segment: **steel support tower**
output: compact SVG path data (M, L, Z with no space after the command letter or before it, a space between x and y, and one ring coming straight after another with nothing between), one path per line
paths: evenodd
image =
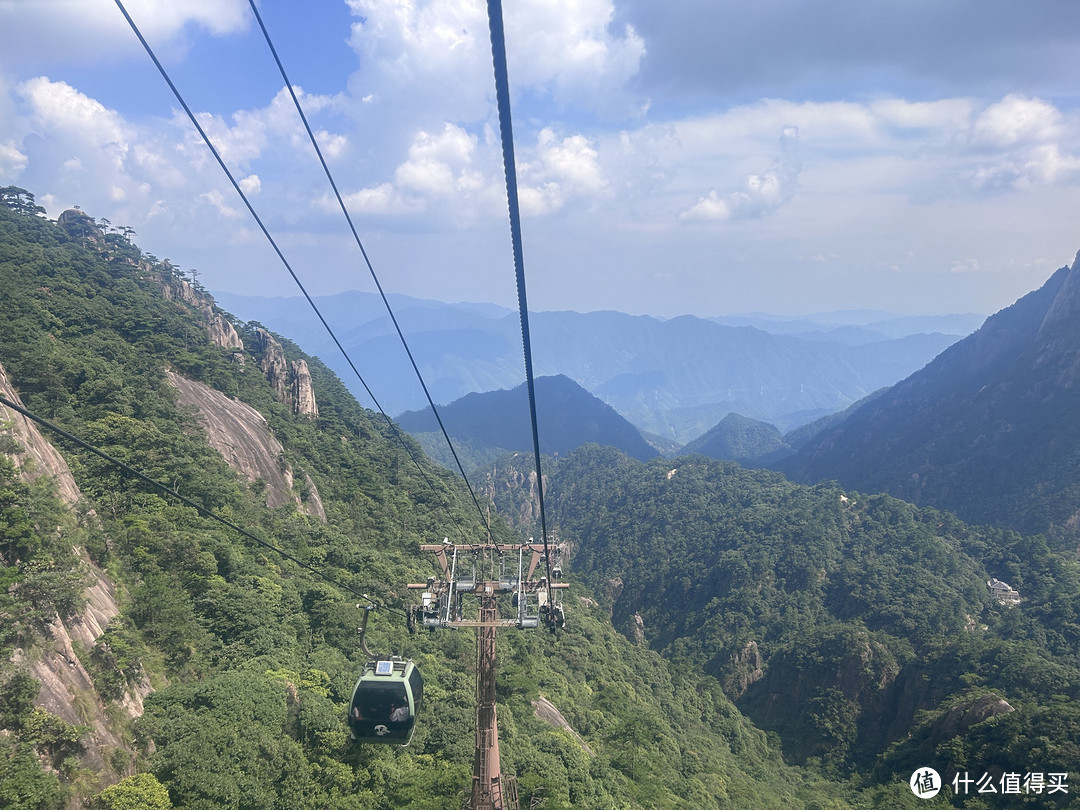
M444 577L431 577L426 584L408 584L410 589L423 589L421 605L415 610L416 623L431 629L450 627L475 627L477 636L476 730L473 777L468 810L519 810L516 778L502 778L499 749L495 686L496 680L496 634L499 627L533 628L543 624L552 627L560 627L565 620L559 592L567 586L555 581L562 575L558 564L552 565L550 575L533 579L545 547L541 544L485 544L453 545L448 540L439 545L422 545L421 551L435 553ZM560 559L564 547L560 543L548 546L554 559ZM465 597L475 597L476 606L466 606Z

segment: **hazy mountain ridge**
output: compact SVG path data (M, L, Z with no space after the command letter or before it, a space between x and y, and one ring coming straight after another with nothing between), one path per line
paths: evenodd
M907 334L897 338L865 334L855 345L816 335L813 339L771 334L751 326L730 326L691 316L663 319L607 311L580 313L563 311L531 313L535 373L545 376L564 374L606 402L641 429L681 444L698 436L732 411L788 429L843 408L921 367L963 334ZM490 305L442 304L399 296L388 296L436 403L447 404L469 393L514 388L524 379L517 314ZM390 414L427 405L378 296L352 292L315 299L353 358L361 358L360 372ZM242 318L257 320L293 338L309 352L321 356L361 398L360 387L302 299L268 299L219 293L219 300ZM939 326L970 322L975 315L930 321Z
M990 318L978 331L945 351L929 365L854 412L776 467L803 482L830 478L863 491L885 491L915 503L941 506L973 521L990 522L1029 531L1076 532L1079 513L1075 502L1080 493L1080 429L1075 418L1080 402L1077 370L1080 366L1080 274L1075 263L1054 273L1044 285Z
M747 467L765 456L771 456L783 453L790 449L780 431L773 426L732 412L714 427L682 448L682 454L699 453L715 459L736 461Z

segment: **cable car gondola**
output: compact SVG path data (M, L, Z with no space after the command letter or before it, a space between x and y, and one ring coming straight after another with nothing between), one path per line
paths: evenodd
M414 662L396 656L378 657L367 648L365 636L368 617L376 605L366 606L359 633L362 649L369 657L353 690L347 717L351 740L367 743L408 745L414 732L416 717L422 702L423 680Z
M416 716L422 702L423 682L419 670L412 661L392 657L384 659L371 659L365 666L355 686L350 704L348 719L352 739L357 742L408 745L414 732Z

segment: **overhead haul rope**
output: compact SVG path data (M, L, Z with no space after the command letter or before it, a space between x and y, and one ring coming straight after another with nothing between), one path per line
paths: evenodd
M261 547L272 551L325 581L341 589L392 612L399 612L374 601L366 594L319 570L286 551L264 540L155 479L21 406L0 395L0 404L18 413L80 447L96 455L134 477L165 493L197 511L202 515L227 527Z
M249 0L249 4L309 137L347 223L385 307L429 404L461 475L483 520L485 516L437 408L410 349L405 337L361 240L303 109L256 5L255 0Z
M437 493L433 483L397 427L373 394L334 332L311 297L235 178L161 63L120 0L114 0L117 6L197 131L275 252L298 287L369 396L433 492ZM486 523L485 515L473 495L482 523Z
M488 0L487 4L496 88L496 95L506 182L513 256L514 261L532 434L537 480L537 490L546 568L550 578L551 564L546 523L534 380L523 257L520 216L514 152L508 77L501 0Z

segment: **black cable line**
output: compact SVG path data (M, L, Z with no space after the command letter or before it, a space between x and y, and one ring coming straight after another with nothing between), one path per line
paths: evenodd
M506 182L513 256L515 270L532 434L537 480L538 499L546 569L550 580L551 566L546 524L535 392L524 268L520 217L509 91L501 0L488 0L487 4L496 88L496 96Z
M120 0L114 0L117 6L181 106L264 235L356 376L402 446L408 454L433 492L437 494L433 483L397 427L373 394L334 332L311 297L235 178L171 79L163 66ZM480 513L481 523L486 521L474 494L473 499Z
M0 403L84 449L96 455L127 473L173 497L196 510L202 515L224 525L260 546L276 553L338 588L370 601L366 594L322 572L286 551L264 540L155 479L17 404L0 395Z
M483 520L486 518L449 435L407 342L405 337L361 240L307 118L261 16L254 0L249 0L249 4L300 117L340 207L400 340L461 475Z

